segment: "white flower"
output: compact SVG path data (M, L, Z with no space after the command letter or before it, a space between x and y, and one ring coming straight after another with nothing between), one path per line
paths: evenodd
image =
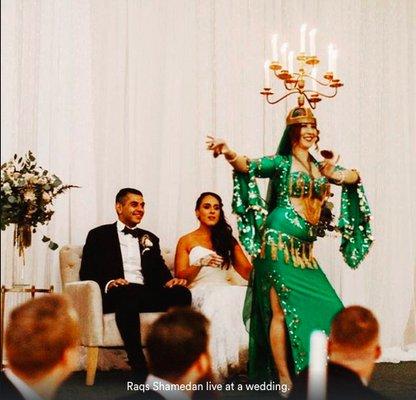
M7 182L3 184L2 189L5 194L8 195L12 193L11 187L9 183Z
M36 200L36 196L34 191L32 190L34 189L27 189L24 193L24 195L23 196L26 201L34 201Z
M147 236L144 242L144 247L152 247L153 245L153 244Z
M37 183L41 185L43 185L47 183L48 181L46 177L44 176L42 176L38 178Z
M151 241L149 236L146 234L140 238L140 243L143 248L142 254L143 254L150 249L153 245L152 241Z
M31 173L25 173L21 176L28 182L30 182L34 177L35 179L35 175Z
M6 167L5 172L6 174L10 176L15 172L15 168L13 164L12 163L8 163L10 164Z
M47 203L49 203L50 202L52 197L46 192L43 192L42 195L42 199Z

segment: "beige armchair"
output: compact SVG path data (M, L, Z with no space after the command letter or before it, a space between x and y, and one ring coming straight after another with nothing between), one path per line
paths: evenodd
M79 275L82 253L82 246L64 246L60 251L59 259L60 261L60 268L63 290L71 299L79 317L81 329L81 344L87 348L86 374L86 385L92 385L94 384L98 360L98 349L101 347L115 347L124 346L118 329L116 325L114 313L107 314L103 314L101 290L95 281L79 281ZM140 317L141 323L141 331L142 343L145 344L147 334L152 323L161 313L142 313ZM173 262L171 253L166 250L161 252L169 268L172 268Z

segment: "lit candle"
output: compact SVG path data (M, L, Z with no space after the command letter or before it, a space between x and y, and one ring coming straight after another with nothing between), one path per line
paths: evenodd
M270 60L266 60L264 64L264 88L270 88L270 70L269 68L270 64Z
M315 28L309 32L309 55L314 56L316 55L316 43L315 41L317 29Z
M332 61L334 47L332 43L328 45L328 72L333 72L333 59Z
M317 75L317 67L315 66L312 70L311 76L315 79L312 80L312 87L313 91L317 92L317 83L316 79Z
M308 376L308 380L307 399L309 400L326 399L326 387L327 377L326 373L327 365L327 338L324 332L320 331L315 331L311 334L310 345L310 352Z
M334 76L335 76L337 68L337 62L338 54L338 50L334 48L332 52L332 71Z
M278 62L278 35L273 33L271 41L272 53L272 61Z
M301 53L305 53L305 45L306 33L306 29L307 25L306 24L302 24L300 30L300 51Z
M283 43L281 47L281 62L282 68L283 70L287 70L287 53L288 43Z
M294 51L290 51L288 57L288 70L290 74L292 74L294 70Z

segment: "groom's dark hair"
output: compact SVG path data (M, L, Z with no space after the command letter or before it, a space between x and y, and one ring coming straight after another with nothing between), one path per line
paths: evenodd
M138 195L143 196L142 192L139 190L132 188L124 188L120 190L119 191L116 196L115 201L117 203L123 203L124 199L129 193Z
M203 314L189 307L183 308L173 308L164 314L155 321L150 330L146 343L149 359L149 369L152 374L166 380L177 379L181 378L201 355L208 352L208 348L209 336L208 337L209 322Z

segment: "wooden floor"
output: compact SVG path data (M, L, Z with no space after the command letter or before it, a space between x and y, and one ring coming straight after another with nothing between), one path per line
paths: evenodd
M127 382L131 380L128 373L123 371L107 371L109 372L98 371L95 385L91 387L87 387L84 383L85 377L85 372L77 372L66 382L58 393L57 400L106 400L115 399L133 393L126 390ZM378 363L370 386L388 398L400 400L416 400L416 362L402 362L397 364L389 363ZM222 391L220 398L233 400L238 399L278 399L276 392L260 393L256 393L256 395L252 392Z

